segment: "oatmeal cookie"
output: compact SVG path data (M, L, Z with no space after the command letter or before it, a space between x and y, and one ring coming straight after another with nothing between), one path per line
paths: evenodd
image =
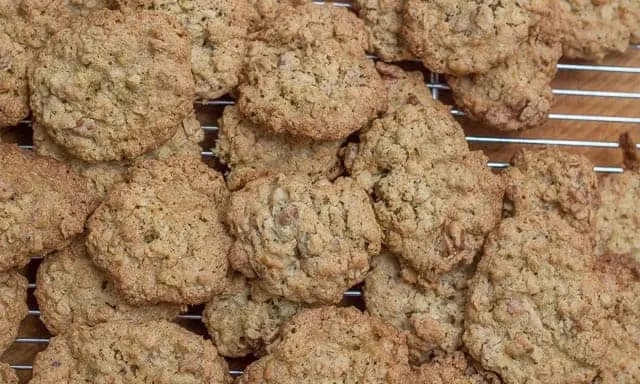
M29 116L27 70L27 66L32 60L33 55L31 51L15 41L7 34L0 29L0 128L15 125L21 120ZM1 16L0 21L4 21Z
M425 82L423 73L419 71L405 71L400 67L379 61L376 64L376 68L382 77L388 92L389 104L386 114L390 114L401 107L407 104L422 104L428 106L440 106L444 110L448 108L434 99L430 91Z
M130 170L126 182L116 185L89 220L86 245L89 254L98 267L104 270L129 303L136 305L163 302L187 304L196 304L205 302L225 289L228 264L227 257L232 241L222 221L228 198L228 192L222 176L198 159L187 157L174 157L163 160L145 160L137 162Z
M352 307L347 308L324 307L306 311L294 317L284 325L277 340L269 349L269 354L248 366L238 382L242 384L268 384L275 383L284 384L325 383L346 382L351 383L388 384L411 383L413 377L408 364L406 338L390 326L382 323Z
M640 0L622 0L621 3L622 14L621 15L622 21L630 30L630 42L633 44L640 44Z
M412 59L413 55L410 51L408 46L402 33L403 15L406 0L355 0L353 3L357 10L359 16L364 22L368 33L369 51L375 54L381 59L385 61L400 61Z
M325 179L314 182L308 177L301 175L279 175L250 182L241 190L232 194L227 220L236 240L230 255L230 262L233 267L249 278L258 277L258 285L267 292L293 301L311 303L336 303L340 301L345 290L364 280L369 264L370 257L378 253L381 246L381 233L367 194L351 178L340 178L332 183Z
M593 229L595 211L599 202L598 181L591 162L584 156L573 154L553 148L549 148L538 151L519 150L511 160L511 167L504 172L507 185L505 204L505 210L508 215L525 215L539 211L555 211L559 214L573 226L585 231L589 231Z
M0 382L4 384L18 384L19 382L18 378L14 370L7 364L0 362Z
M270 22L265 28L255 34L256 41L250 42L241 82L238 88L238 108L243 115L256 124L274 133L286 132L295 136L302 136L317 140L339 140L362 128L387 108L387 92L373 62L365 57L366 36L361 21L344 8L310 5L295 8Z
M393 255L384 252L372 260L372 269L366 278L363 293L368 313L386 323L392 325L400 331L408 331L408 343L412 362L419 363L425 361L435 351L453 352L461 347L464 315L466 304L467 279L471 274L471 268L463 268L441 276L435 283L424 287L407 282L402 276L400 264Z
M96 162L132 159L155 149L174 135L179 125L193 111L194 84L191 72L189 42L186 30L173 18L161 13L145 11L127 14L116 11L99 11L77 20L68 28L55 35L39 53L38 62L30 71L31 107L36 121L43 126L50 138L72 155L87 162Z
M484 0L480 1L438 0L407 0L404 15L403 33L413 53L419 57L427 68L435 72L461 76L472 73L484 73L516 52L519 46L528 36L528 32L531 22L529 12L523 8L517 0Z
M86 219L96 206L97 198L89 189L83 179L64 164L52 159L38 157L11 144L0 144L0 271L26 265L32 256L45 254L65 247L72 238L83 231Z
M100 324L93 327L80 326L72 328L69 332L52 338L47 348L36 356L31 383L38 384L68 383L72 384L87 383L175 383L194 384L199 383L230 384L232 380L228 373L228 366L211 342L176 325L165 321L154 321L137 324L119 321Z
M46 258L38 268L35 295L41 312L40 319L51 333L55 335L63 332L76 325L83 325L92 326L109 321L124 320L135 322L142 322L160 319L173 320L181 311L186 310L186 306L163 304L137 307L129 305L115 288L112 282L108 280L103 272L94 266L86 251L83 237L73 242L69 247Z
M529 40L521 45L517 53L483 74L474 74L460 77L452 76L447 77L456 104L472 119L499 130L506 131L534 128L541 125L546 121L553 102L551 83L557 71L557 64L562 54L561 43L548 41L534 34Z
M0 355L13 343L18 331L19 325L28 312L27 301L27 290L28 282L26 278L16 272L0 272Z
M202 314L204 323L212 337L220 354L229 357L241 357L249 354L263 355L267 346L275 340L282 324L290 318L308 307L303 304L297 303L265 293L254 281L248 280L237 274L224 294L216 297L205 306Z
M474 361L462 351L456 351L449 354L440 354L436 356L430 361L419 366L417 369L419 376L420 383L437 384L503 384L498 376L492 373L479 368Z

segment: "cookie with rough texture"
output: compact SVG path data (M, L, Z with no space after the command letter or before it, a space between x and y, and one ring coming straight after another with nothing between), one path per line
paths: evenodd
M124 322L113 322L100 324L94 327L78 326L66 333L52 338L47 348L35 357L32 384L65 383L175 383L194 384L198 383L231 384L231 379L228 373L228 366L211 342L176 325L165 321L153 321L140 324Z
M285 12L291 7L302 5L310 3L311 0L248 0L260 17L260 21L253 27L260 28L262 22L268 21L275 18Z
M310 303L336 303L340 301L345 290L364 280L369 264L370 257L378 253L381 246L381 234L368 196L352 178L340 178L332 183L326 179L315 181L303 175L280 175L251 181L241 190L232 194L227 219L230 229L236 240L229 257L232 267L249 278L258 277L257 284L267 292L294 301Z
M444 111L447 107L434 99L430 91L425 82L423 73L419 71L405 71L400 67L379 61L376 64L376 68L380 74L384 82L388 92L389 104L386 114L390 114L401 107L407 104L422 104L428 106L440 105Z
M27 71L27 66L31 61L33 56L31 51L12 39L11 37L0 29L0 127L4 127L16 125L21 120L29 115ZM0 15L0 21L5 21Z
M307 138L295 137L285 133L273 134L252 123L241 115L235 106L227 106L219 123L220 127L214 153L222 163L228 166L230 170L226 177L228 183L231 190L239 189L248 182L257 178L281 173L286 174L302 174L310 176L314 180L325 178L332 180L338 177L343 171L342 163L338 155L343 140L333 141L315 141Z
M557 42L549 42L535 35L521 45L517 53L483 74L475 74L459 77L451 76L447 77L456 104L472 119L499 130L506 131L525 129L540 126L546 121L553 102L551 83L557 71L556 66L562 54L561 44Z
M410 356L413 362L420 363L429 358L435 352L440 351L453 352L462 346L464 312L466 305L467 280L471 275L472 268L461 269L443 275L433 284L423 287L408 282L403 279L401 267L395 256L384 252L372 260L372 268L365 281L363 292L368 313L388 324L392 325L400 331L407 331Z
M112 282L108 280L103 272L94 266L86 251L83 237L77 240L65 249L46 258L38 268L35 295L41 312L40 319L52 334L59 334L76 325L83 325L92 326L109 321L124 320L135 322L142 322L160 319L173 320L181 311L186 310L186 306L166 304L152 305L137 307L129 305L115 288Z
M593 229L595 211L599 202L598 183L597 176L593 170L593 165L586 157L559 150L555 148L549 148L539 151L521 150L516 153L510 162L512 166L504 172L507 187L505 197L505 209L508 214L519 215L527 215L534 212L547 211L554 211L559 214L573 226L582 230L588 231Z
M622 15L621 13L622 22L629 28L630 32L630 42L633 44L640 44L640 1L636 0L622 0L621 5Z
M49 136L40 124L33 122L33 139L34 151L39 155L53 158L66 163L79 174L84 177L92 190L103 199L115 184L124 181L124 176L133 161L113 161L94 163L89 163L72 156L62 147L56 144ZM142 156L147 159L162 159L173 156L190 156L200 158L202 149L200 144L204 139L204 133L199 122L193 114L182 122L173 137L155 150Z
M64 164L52 159L38 157L11 144L0 144L0 210L0 271L26 265L32 256L46 254L65 247L75 235L83 232L86 219L96 206L97 198L89 189L83 179Z
M28 312L27 301L27 290L28 282L26 278L16 272L0 272L0 355L13 343L18 331L19 325Z
M243 384L261 384L326 383L348 383L389 384L414 382L407 360L406 337L388 325L384 324L352 307L346 308L324 307L303 312L293 318L284 325L276 342L268 348L269 354L249 365L238 381Z
M267 294L253 281L247 281L244 277L235 276L227 291L223 294L216 297L205 306L202 315L202 320L211 335L220 354L229 357L241 357L249 354L263 355L267 346L275 340L282 324L298 313L307 308L304 304L297 303Z
M227 257L232 241L222 221L228 198L228 192L222 176L198 159L187 157L174 157L163 160L145 160L137 162L129 171L126 182L116 185L88 221L87 251L98 267L103 269L129 303L136 304L166 302L185 304L196 304L205 302L225 289L228 264Z
M0 382L4 384L18 384L19 382L18 378L15 372L8 364L2 363L0 361Z
M189 42L186 30L172 17L161 13L145 11L133 13L123 13L116 11L99 11L75 20L70 27L57 33L39 53L37 64L30 71L31 106L35 120L44 127L50 138L72 155L88 162L96 162L132 159L155 149L172 137L180 124L193 111L194 83L191 72Z
M357 10L359 16L364 22L367 29L369 41L369 51L375 54L381 59L385 61L401 61L413 58L413 54L411 53L402 33L403 15L405 0L355 0L353 3Z
M420 58L426 67L435 72L457 75L464 75L472 73L484 73L497 64L516 53L520 44L527 38L531 22L529 12L523 8L517 0L484 0L480 1L450 0L407 0L404 13L403 33L412 52Z
M372 61L365 57L366 35L362 22L346 9L329 6L310 5L293 8L267 23L265 27L253 35L256 40L250 43L241 82L238 88L238 109L252 122L274 133L286 132L295 136L302 136L317 140L339 140L362 128L387 107L387 93Z
M498 376L479 367L471 358L461 351L456 351L449 354L441 354L436 356L430 361L419 366L417 369L419 376L419 383L438 384L503 384Z

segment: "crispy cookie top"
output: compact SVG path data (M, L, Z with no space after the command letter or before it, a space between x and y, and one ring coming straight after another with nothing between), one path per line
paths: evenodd
M27 290L28 282L26 278L16 272L11 271L9 272L0 272L0 354L3 352L13 343L18 331L19 326L22 320L27 314L28 309L27 304Z
M359 16L364 21L368 34L368 48L370 52L375 54L381 59L385 61L401 61L413 58L413 54L411 53L402 33L403 15L406 0L353 0Z

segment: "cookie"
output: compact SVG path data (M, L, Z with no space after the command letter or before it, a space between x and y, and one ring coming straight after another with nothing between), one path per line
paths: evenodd
M430 362L420 365L417 369L419 376L420 383L439 384L503 384L498 376L477 366L478 364L474 361L462 351L456 351L449 354L441 354L434 357Z
M0 272L0 355L13 343L17 335L19 326L22 320L28 314L27 299L27 289L28 283L26 278L16 272Z
M15 372L8 364L2 363L0 361L0 381L4 384L18 384L19 382L18 378Z
M351 178L340 178L332 183L327 180L316 181L301 175L279 175L250 182L241 190L232 194L226 219L236 240L229 257L232 267L249 278L258 277L257 283L265 291L292 301L310 303L336 303L340 301L345 290L364 280L371 257L380 251L381 233L367 194Z
M439 105L444 112L447 107L435 100L425 82L423 73L419 71L405 71L400 67L379 61L376 63L376 67L384 82L388 92L389 104L386 114L390 114L401 107L407 104L422 104L428 106Z
M15 267L21 267L27 264L33 255L43 255L64 247L78 234L83 232L86 219L96 206L96 197L88 188L82 178L64 164L51 159L37 157L10 144L0 144L0 220L0 272Z
M407 282L403 278L400 264L393 255L383 252L372 260L372 268L366 279L363 291L367 312L373 316L401 331L407 331L410 357L414 363L422 363L436 352L453 352L462 346L462 339L464 312L466 305L467 278L471 276L471 268L460 269L441 276L437 282L425 287Z
M16 125L20 121L29 115L27 71L27 66L32 60L32 52L14 40L8 35L0 29L0 128ZM0 15L0 20L5 21Z
M265 293L255 282L236 274L226 293L217 296L204 307L202 320L213 339L220 354L229 357L241 357L251 354L259 356L265 354L266 347L275 340L282 324L290 318L308 307L303 304L297 303Z
M124 181L124 176L133 161L113 161L94 163L86 162L72 156L62 147L56 144L49 136L46 131L39 123L35 122L33 126L33 139L34 151L39 155L53 158L66 163L79 174L84 177L92 190L103 199L115 184ZM190 156L200 158L202 150L200 144L204 139L204 132L194 114L185 119L179 126L173 137L155 150L142 156L142 158L153 159L162 159L173 156Z
M534 34L527 42L523 43L515 54L485 73L468 75L460 77L448 76L447 81L451 89L456 104L473 120L478 121L489 127L503 131L508 131L532 128L542 125L546 121L553 102L551 83L557 71L556 66L562 54L561 43L548 41Z
M76 325L83 325L92 326L109 321L126 320L133 322L142 322L160 319L172 320L182 311L186 310L186 306L164 304L136 307L129 305L115 288L112 282L108 280L103 272L94 266L86 251L83 237L72 243L69 247L46 258L38 268L35 295L41 312L40 319L51 333L55 335L63 332Z
M343 169L338 153L344 140L332 141L315 141L307 138L295 137L285 133L273 134L252 123L240 114L235 106L227 106L219 123L220 127L214 153L222 163L228 166L230 170L226 177L230 190L237 190L250 181L260 177L281 173L286 174L302 174L310 176L314 180L325 178L332 180L336 178L342 173Z
M381 383L390 384L412 382L413 377L407 362L407 353L406 338L390 326L382 323L352 307L347 308L324 307L303 312L286 323L281 330L279 338L269 349L269 354L249 365L239 380L240 384L300 383L339 382L376 384Z
M116 11L98 11L86 17L78 19L68 28L57 33L39 53L38 62L30 71L31 106L35 120L44 127L51 139L72 155L87 162L99 162L132 159L155 149L174 135L179 125L193 111L194 84L191 72L189 42L186 30L172 17L160 13L145 11L127 14Z
M129 171L126 182L116 185L88 221L87 250L94 263L103 270L130 304L138 305L165 302L183 304L197 304L205 302L225 289L228 265L227 256L232 241L222 221L228 198L228 192L221 175L198 159L187 157L174 157L163 160L145 160L137 162Z
M369 41L368 51L375 54L382 60L387 61L402 61L412 59L413 55L410 51L402 33L403 17L403 13L405 5L405 0L355 0L353 3L357 11L359 16L364 22L367 29Z
M193 384L200 383L231 384L231 379L228 373L228 366L211 342L176 325L165 321L152 321L139 324L125 322L112 322L100 324L93 327L80 326L72 328L69 332L52 338L47 348L35 357L32 384L95 382L128 383L140 382Z
M473 73L484 73L507 58L515 54L519 46L528 36L528 32L531 22L529 12L516 0L499 1L495 0L470 1L458 0L407 0L404 13L403 33L412 52L418 56L430 71L460 76Z
M384 85L372 61L365 57L366 35L362 22L344 8L310 5L293 8L266 24L265 28L254 34L255 41L250 43L241 81L238 90L238 108L243 115L256 124L274 133L286 133L318 140L339 140L362 128L387 107L387 97Z
M275 18L282 13L287 12L288 8L300 5L308 4L310 0L248 0L260 17L260 22L256 23L255 27L259 28L261 23Z
M539 151L519 150L511 160L511 167L504 172L507 188L505 196L505 210L508 215L527 215L533 212L548 211L554 211L559 214L573 226L584 231L589 231L593 229L595 211L599 202L598 181L591 162L584 156L573 154L553 148L547 148Z
M637 0L622 0L621 5L622 15L621 13L622 22L629 28L630 32L630 43L635 44L640 44L640 2Z

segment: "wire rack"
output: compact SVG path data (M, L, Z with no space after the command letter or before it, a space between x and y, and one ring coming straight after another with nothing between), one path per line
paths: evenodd
M514 149L524 146L548 145L565 147L578 152L585 151L595 163L594 171L601 173L619 173L623 171L618 161L600 164L597 159L614 159L618 150L617 133L624 131L640 132L640 45L632 45L626 55L601 64L565 63L558 64L558 77L565 80L554 82L553 94L558 98L558 107L567 98L572 98L572 104L586 107L566 111L554 112L549 115L549 121L544 127L520 133L507 134L480 129L465 119L464 113L454 107L451 113L458 118L465 128L466 138L472 148L485 150L490 159L488 166L498 169L507 168L509 164L503 149L510 146ZM40 313L32 294L36 286L33 282L41 257L34 257L26 273L30 277L29 292L30 313L25 322L31 325L22 327L19 336L6 355L25 357L18 360L9 361L12 367L18 371L21 377L28 377L32 367L31 362L34 354L45 347L49 340L46 330L37 319ZM235 104L232 99L197 100L196 108L206 134L205 148L213 148L218 128L216 121L224 107ZM443 75L426 73L426 85L434 98L452 105L450 90ZM191 329L195 329L204 334L201 323L201 309L196 308L179 316L179 322ZM345 300L361 301L361 289L352 289L344 293ZM237 376L242 374L242 366L247 362L235 364L231 362L231 375ZM589 105L598 106L601 113L585 114L583 110L590 110ZM205 160L213 158L211 150L203 150L202 155ZM333 6L350 7L349 2L333 2ZM31 120L24 120L19 125L30 126ZM31 149L31 143L25 142L21 147ZM502 159L491 156L502 154ZM624 90L615 90L616 85ZM317 5L325 3L316 0ZM563 135L557 135L561 130Z

